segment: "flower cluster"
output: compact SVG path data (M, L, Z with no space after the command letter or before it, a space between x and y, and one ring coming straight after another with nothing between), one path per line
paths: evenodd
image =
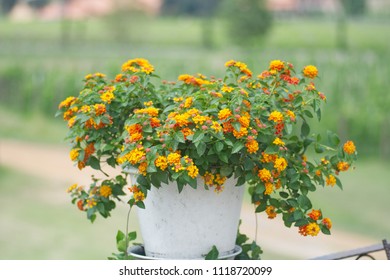
M223 191L226 178L235 178L238 187L246 184L257 212L265 212L271 220L280 214L286 226L296 226L302 235L316 235L321 231L327 235L331 227L330 219L323 216L321 210L314 210L308 194L317 190L318 186L342 186L338 176L340 172L347 171L356 159L356 148L351 140L342 145L336 133L328 132L326 145L321 142L321 136L310 132L309 118L321 119L321 105L326 99L325 95L317 90L314 81L319 72L314 65L305 66L301 72L297 72L292 64L279 60L271 61L267 70L255 76L245 63L232 60L225 63L226 75L220 79L207 77L201 74L193 75L183 74L174 82L163 82L158 86L151 81L156 78L153 67L146 59L132 59L123 64L121 72L111 82L101 73L86 76L84 88L77 97L70 97L60 103L59 112L68 123L72 148L70 157L81 169L87 166L101 170L101 164L106 163L112 167L121 166L124 174L100 183L94 181L92 188L97 191L81 193L83 210L87 205L92 216L99 208L110 209L103 201L108 200L115 194L124 195L113 189L124 187L128 170L136 168L139 174L136 184L129 189L132 195L128 202L144 208L143 201L152 187L159 187L164 183L175 181L180 192L184 187L197 188L198 181L203 180L205 188L211 188L218 193ZM323 154L318 160L309 158L314 152ZM76 188L73 193L81 194Z

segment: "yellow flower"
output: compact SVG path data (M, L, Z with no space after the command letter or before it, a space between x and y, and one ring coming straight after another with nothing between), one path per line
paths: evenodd
M309 235L313 236L317 236L320 230L320 228L317 223L313 222L314 223L309 223L306 227L306 234Z
M64 107L68 108L69 107L76 101L76 98L72 96L71 96L69 97L68 97L60 103L58 108L60 109Z
M329 164L329 160L328 160L324 158L322 158L321 161L322 164L327 165Z
M287 110L286 114L290 117L291 121L295 121L296 117L295 113L293 111L289 110Z
M207 119L207 117L199 115L197 115L191 119L193 120L195 124L200 124L200 125L204 123Z
M333 187L336 183L336 178L332 175L328 175L330 176L326 177L326 185L329 185Z
M196 178L199 172L198 168L195 165L191 165L187 167L188 175L192 178Z
M184 103L184 108L188 108L192 105L193 101L193 97L190 97L186 98L186 99Z
M134 198L136 202L141 201L143 201L145 198L145 194L141 191L137 191L139 192L135 192L133 195Z
M240 131L238 131L234 129L233 131L233 135L238 139L239 139L247 135L248 133L248 129L246 127L242 127L241 126Z
M348 163L346 162L342 162L342 161L338 163L337 166L337 170L342 171L347 171L349 168L350 167Z
M283 114L281 112L277 111L273 111L270 115L268 119L268 120L272 120L273 122L278 123L282 122L284 118L283 119Z
M213 121L211 126L212 130L213 128L215 132L218 132L222 130L222 126L218 123L219 122Z
M211 173L207 171L206 171L203 177L204 180L206 185L211 186L214 184L214 178L215 176Z
M265 168L264 168L258 171L258 177L264 182L269 182L271 178L271 174L269 170Z
M142 149L144 148L138 149L140 148L135 148L135 149L129 152L126 156L126 160L132 164L133 165L134 165L138 164L145 155L146 155L144 150Z
M97 205L97 203L94 198L91 198L86 200L88 209L89 208L92 208Z
M106 185L103 185L101 186L99 191L101 196L108 198L112 193L112 188L110 186Z
M249 127L250 123L250 117L246 116L240 116L239 119L238 119L241 125L242 126L246 128Z
M110 104L111 102L115 97L112 91L107 91L103 93L100 96L100 98L102 101L107 103Z
M233 91L235 89L233 87L227 86L224 85L221 89L221 91L226 93L227 91L229 93Z
M282 158L279 158L275 160L274 167L276 169L280 172L286 169L288 163L287 163L286 159Z
M138 169L140 173L141 174L145 176L147 175L147 171L146 171L148 166L147 162L141 162L138 168Z
M281 139L277 137L273 142L273 144L280 146L284 146L285 144Z
M228 177L221 176L220 174L216 174L214 180L214 182L218 185L223 185L225 182L227 178Z
M74 184L70 186L67 190L68 194L69 193L76 189L78 185L76 184Z
M190 114L186 113L182 113L184 114L178 114L174 116L173 115L173 119L179 126L184 127L182 126L187 126L189 123Z
M152 117L157 117L158 115L159 109L158 109L154 107L147 107L149 108L138 109L134 111L137 114L146 114Z
M264 193L265 195L269 195L272 194L274 186L273 185L271 182L266 182L265 185L265 189Z
M269 68L271 71L274 70L279 71L283 70L284 66L284 62L280 60L274 60L270 62Z
M175 97L173 98L174 102L176 102L178 103L184 100L183 97Z
M180 154L176 153L170 153L167 157L167 161L169 165L175 165L180 164L180 160L181 158Z
M246 146L248 153L256 153L258 151L259 147L258 142L255 140L251 140L247 141L245 146Z
M304 76L309 78L314 79L316 76L317 78L318 73L318 69L314 66L313 65L309 65L304 67L303 72Z
M347 141L343 146L344 153L345 151L347 154L351 154L355 153L356 149L356 148L353 142L351 141Z
M167 159L165 156L159 156L155 161L155 166L160 168L160 169L164 171L168 166Z
M68 127L71 128L73 127L76 122L76 116L71 117L68 121Z
M218 118L221 120L224 120L233 115L232 114L232 113L230 109L226 108L221 110L220 110L218 114Z
M135 72L143 72L147 74L151 74L154 70L154 69L153 65L150 64L148 60L141 58L137 58L135 59L129 60L122 65L122 72L128 72L126 71Z
M72 149L70 152L70 157L72 161L78 160L77 159L79 155L79 149Z
M276 154L268 154L264 152L262 152L262 157L261 162L266 163L274 162L278 157Z

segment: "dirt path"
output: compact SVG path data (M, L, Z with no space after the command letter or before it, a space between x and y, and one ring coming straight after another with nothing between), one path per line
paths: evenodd
M321 235L316 237L306 237L300 236L295 228L285 228L282 221L277 219L273 220L269 220L263 215L258 215L258 239L260 244L265 252L264 259L268 259L277 257L299 259L307 259L340 251L352 249L371 245L379 242L379 240L374 240L358 235L337 230L332 230L332 236ZM0 165L11 168L23 173L39 177L48 180L62 181L71 184L74 182L81 184L87 184L91 175L95 171L87 170L79 171L69 159L69 150L65 147L39 144L0 139ZM242 209L242 222L241 231L248 235L249 237L254 238L256 217L253 213L251 205L244 205ZM68 202L68 197L63 194L63 200Z

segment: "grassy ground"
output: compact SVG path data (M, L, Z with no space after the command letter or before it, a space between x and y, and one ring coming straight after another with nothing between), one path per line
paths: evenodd
M97 218L94 224L90 224L83 213L70 203L70 199L66 193L67 184L61 182L47 181L21 173L15 170L8 169L0 165L0 205L3 210L0 214L0 248L0 259L106 259L111 253L116 252L115 238L117 230L125 231L127 210L125 206L120 206L113 212L114 216L107 220ZM133 213L131 217L132 230L138 227Z

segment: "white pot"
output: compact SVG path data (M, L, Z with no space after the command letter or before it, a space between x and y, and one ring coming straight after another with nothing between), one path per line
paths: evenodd
M244 187L235 187L237 181L232 178L226 180L223 192L215 193L213 187L209 190L204 189L204 180L198 177L198 188L194 189L189 186L185 186L180 194L175 181L167 185L163 184L159 189L152 187L145 200L145 209L137 208L141 234L144 242L145 255L152 258L173 259L202 259L211 250L213 245L217 247L220 257L227 256L237 251L235 245L243 197Z

